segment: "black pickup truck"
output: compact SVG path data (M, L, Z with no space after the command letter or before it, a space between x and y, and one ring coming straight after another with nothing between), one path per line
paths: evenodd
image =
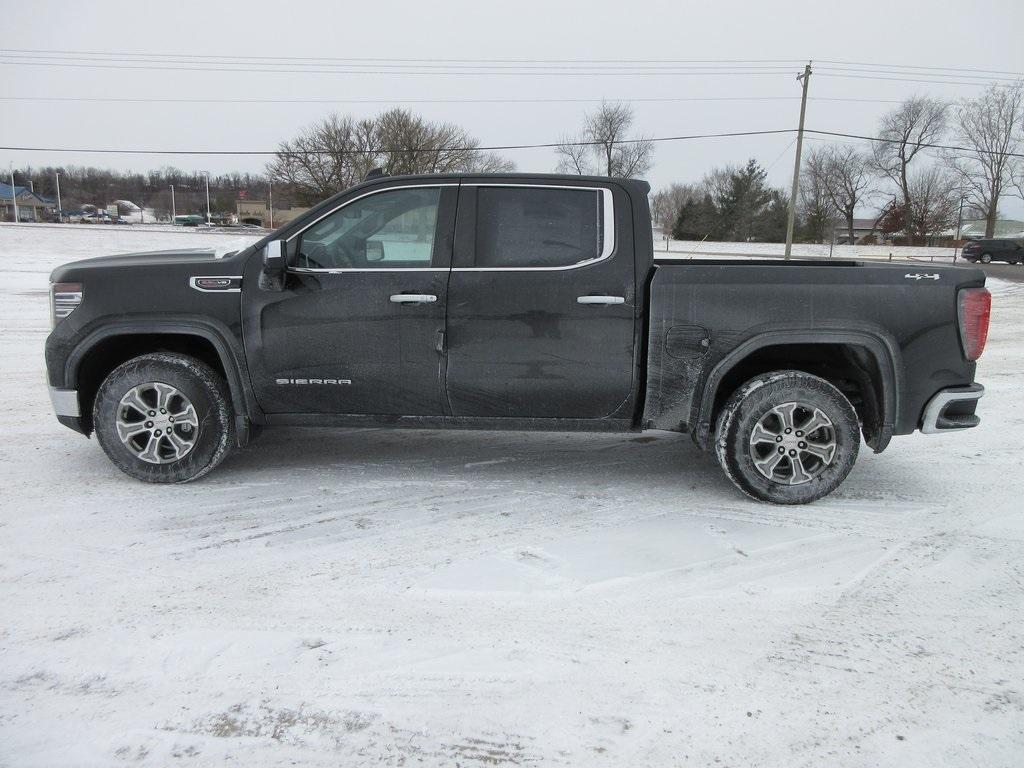
M951 431L976 426L975 407L984 390L973 379L989 326L990 298L979 269L844 261L654 260L647 183L637 180L545 175L453 176L376 177L330 198L249 248L218 258L208 252L162 252L105 257L63 265L51 274L53 329L45 345L51 398L60 422L97 440L114 464L133 477L150 482L187 482L213 469L232 445L244 446L265 426L284 425L631 431L652 429L688 432L699 447L712 452L734 485L757 500L803 504L833 491L852 469L861 440L880 453L894 435Z

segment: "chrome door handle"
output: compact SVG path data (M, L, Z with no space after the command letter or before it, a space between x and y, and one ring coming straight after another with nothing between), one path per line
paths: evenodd
M576 299L578 304L589 305L615 305L624 304L626 298L619 296L614 296L589 295L585 296L580 296Z
M428 294L395 294L390 296L390 302L398 304L427 304L437 302L437 296Z

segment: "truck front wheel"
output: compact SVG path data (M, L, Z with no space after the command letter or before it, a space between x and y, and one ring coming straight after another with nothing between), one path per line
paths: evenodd
M758 500L778 504L801 504L816 500L835 490L849 474L858 454L860 434L856 412L847 398L834 386L822 378L799 371L782 370L755 377L744 384L731 396L718 417L715 444L716 458L728 477L741 491Z
M185 355L155 353L133 358L114 369L101 384L94 402L93 415L96 436L107 457L126 474L145 482L174 483L197 479L217 466L227 453L231 436L232 412L226 384L207 364Z

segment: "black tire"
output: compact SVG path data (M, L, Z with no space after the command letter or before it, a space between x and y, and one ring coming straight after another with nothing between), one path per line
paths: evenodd
M991 263L992 259L992 255L988 253L983 253L980 257L980 262L986 264Z
M715 439L715 455L725 474L738 489L756 500L778 504L805 504L821 498L835 490L846 478L856 461L860 442L859 420L851 403L834 385L819 377L796 370L781 370L755 377L735 391L719 414ZM773 418L773 410L786 407L795 402L819 410L831 423L815 436L826 435L832 452L829 462L801 453L795 464L785 454L777 461L780 473L789 470L791 476L802 480L797 484L789 484L769 477L758 470L753 453L757 452L762 463L776 448L770 443L751 446L755 426ZM810 411L802 407L790 412L791 420ZM796 440L801 431L792 431L792 436L784 435L786 441ZM812 466L811 472L803 472L805 457ZM813 475L808 481L801 478L805 475Z
M154 483L177 483L195 480L215 468L225 457L232 442L233 414L227 385L222 378L203 362L187 356L167 353L153 353L134 358L117 367L104 380L97 393L93 409L94 429L100 445L113 464L130 476L142 481ZM154 382L172 387L194 407L196 426L187 426L193 442L190 449L179 459L162 458L167 463L153 463L139 457L119 436L116 422L123 411L122 399L136 387L143 387ZM167 443L163 443L163 454L169 453ZM179 421L178 429L185 429Z

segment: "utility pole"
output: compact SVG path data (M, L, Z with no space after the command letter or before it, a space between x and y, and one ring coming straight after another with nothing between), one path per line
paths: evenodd
M58 222L62 221L63 215L61 200L61 196L59 180L59 172L55 172L56 193L57 199L57 204Z
M796 78L802 82L802 95L797 139L796 146L792 186L788 212L786 241L785 245L784 258L789 259L791 255L800 170L802 146L809 79L812 71L810 61L805 66L803 74Z
M963 208L965 200L964 196L961 196L959 203L958 220L955 239L953 259L954 263L956 262L958 245L957 244L960 238L961 233Z
M209 171L204 172L205 183L206 199L206 217L207 225L210 225L211 221L210 201L209 194Z
M172 183L170 186L171 199L172 209L172 226L175 222L176 216L175 199L174 186Z
M270 227L272 229L274 228L273 217L273 208L272 185L272 179L269 179L268 182L269 194L268 192L269 205Z
M9 166L11 191L14 214L14 223L20 223L19 212L17 202L17 195L15 187L13 168L13 160Z

